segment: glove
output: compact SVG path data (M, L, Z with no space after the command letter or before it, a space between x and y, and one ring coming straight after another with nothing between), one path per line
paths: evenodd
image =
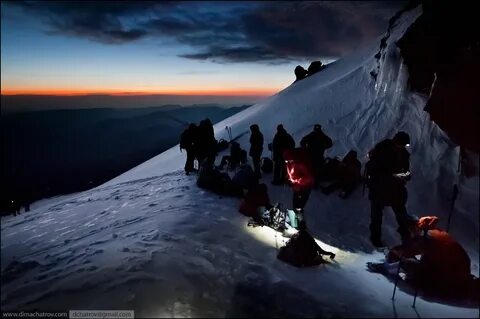
M330 259L334 260L332 259L334 259L336 255L334 253L330 253Z

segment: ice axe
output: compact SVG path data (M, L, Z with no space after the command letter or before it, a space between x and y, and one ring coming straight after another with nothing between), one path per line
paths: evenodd
M232 140L232 138L231 127L227 126L226 125L225 130L226 130L229 137L229 142L233 141Z

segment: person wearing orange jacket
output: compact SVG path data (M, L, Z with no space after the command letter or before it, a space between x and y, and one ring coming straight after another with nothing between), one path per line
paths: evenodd
M423 290L428 290L436 292L461 291L470 286L472 280L469 256L462 246L448 233L437 228L438 217L434 216L426 216L419 219L413 217L409 222L410 239L404 243L391 249L386 256L385 262L380 264L368 263L367 266L374 271L381 272L396 273L399 266L406 272L406 280ZM420 256L419 260L416 256Z
M293 190L293 207L297 215L297 219L302 220L304 219L303 210L308 200L315 181L310 157L308 151L303 147L301 148L289 149L284 151L283 156L286 163L288 178Z

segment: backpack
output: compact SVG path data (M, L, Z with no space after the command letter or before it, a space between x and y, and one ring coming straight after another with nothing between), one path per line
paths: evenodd
M222 139L220 139L217 144L217 152L219 152L227 149L229 144L226 140Z
M333 146L333 142L331 138L325 135L326 139L325 137L325 143L324 145L325 149L328 149L332 147Z
M271 228L277 231L284 231L286 228L286 213L279 208L279 203L277 203L269 209L257 210L255 214L252 218L247 225L250 226L266 226Z
M271 173L273 170L273 162L270 158L266 157L263 157L262 161L262 165L261 168L263 172L267 173Z

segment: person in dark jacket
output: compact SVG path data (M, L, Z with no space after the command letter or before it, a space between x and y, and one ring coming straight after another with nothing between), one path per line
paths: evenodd
M263 135L260 131L259 127L256 123L250 126L251 133L250 140L250 148L249 155L251 156L254 168L255 175L259 178L261 177L260 168L261 157L263 152L263 146L264 140Z
M345 198L349 196L353 191L361 182L361 164L357 157L357 151L350 150L338 165L335 170L334 176L335 174L334 180L331 184L327 186L322 188L322 190L325 194L329 194L340 187L340 197Z
M295 142L291 135L287 133L282 124L277 126L277 132L274 137L272 144L273 157L274 165L274 172L273 177L272 184L277 185L283 184L287 176L285 165L285 161L283 157L283 152L288 149L295 149Z
M185 148L187 155L186 162L184 168L187 175L194 170L194 162L196 155L195 151L196 143L195 138L196 140L197 126L192 122L187 129L182 133L180 141L180 151Z
M409 159L410 155L406 149L410 141L409 135L404 132L398 132L393 139L386 139L376 145L368 154L370 160L366 165L367 184L369 188L369 199L371 202L371 217L370 230L371 234L370 238L373 245L377 247L384 246L381 240L381 228L383 216L383 208L386 206L391 206L395 214L399 228L398 229L403 241L408 235L408 230L407 223L409 217L406 210L407 194L406 183L410 178L410 166Z
M333 259L335 258L335 254L324 250L319 246L311 235L307 232L305 221L300 221L299 226L299 231L287 242L286 246L282 247L281 248L277 258L297 267L305 267L318 265L324 262L322 255L326 255Z
M307 70L305 70L302 66L298 65L295 69L294 71L296 78L295 82L296 82L303 79L307 76Z
M210 120L207 118L200 122L197 132L198 134L198 143L197 156L199 163L202 163L204 159L208 159L212 163L214 162L217 151L217 142L215 138L214 133L213 126Z
M313 131L301 139L300 145L308 151L314 171L315 180L317 181L320 177L319 174L321 171L324 164L324 154L326 149L330 148L333 144L331 138L324 133L320 124L315 124Z
M235 174L232 179L233 182L237 185L243 189L250 189L250 188L258 183L258 179L257 179L253 170L249 164L242 164L239 168L239 169Z
M212 163L208 160L204 160L200 168L197 178L197 186L201 188L209 190L220 195L240 197L244 196L243 190L235 183L231 179L227 173L223 173L216 169Z
M308 68L308 76L310 76L320 71L325 68L321 61L312 61Z

